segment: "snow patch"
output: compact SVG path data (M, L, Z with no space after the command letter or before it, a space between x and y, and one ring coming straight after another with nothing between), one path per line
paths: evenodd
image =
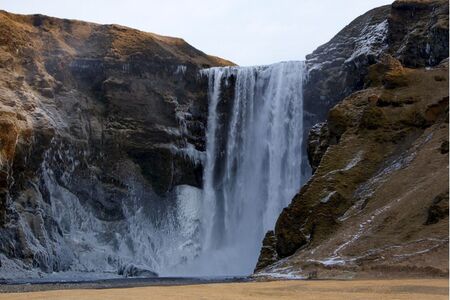
M278 267L279 263L270 267L264 272L259 272L253 275L253 277L268 277L280 279L295 280L305 279L308 278L301 274L301 269L294 270L294 267L290 266L284 267Z
M253 276L256 277L269 277L278 279L295 280L301 280L306 279L308 278L295 272L280 273L276 272L261 272L263 273L258 273Z
M337 173L342 172L348 171L352 169L361 161L362 161L364 152L363 151L359 151L355 156L355 157L348 162L347 165L340 169L334 170L329 172L328 175L332 175Z
M326 196L319 201L322 203L327 203L334 194L336 194L336 191L332 191L334 192L331 192Z
M325 266L329 266L342 265L346 264L346 261L343 259L337 256L332 256L334 257L327 258L323 260L307 260L313 262L317 262Z
M388 22L389 21L385 20L379 24L367 26L362 30L362 35L355 40L355 47L353 52L351 56L345 60L345 63L348 63L352 61L361 56L378 55L382 52L384 48L382 47L375 51L375 45L384 43L387 35L388 26Z
M359 151L355 157L341 170L346 171L347 171L351 169L357 165L362 159L363 155L363 151Z

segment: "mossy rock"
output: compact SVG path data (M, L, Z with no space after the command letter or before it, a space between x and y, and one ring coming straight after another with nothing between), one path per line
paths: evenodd
M404 71L402 70L392 70L394 71L390 71L385 74L382 80L383 86L387 89L394 89L396 88L408 86L409 81Z
M360 128L363 129L367 129L372 130L377 129L384 126L387 122L386 117L382 109L372 106L367 106L364 110L362 116L361 115Z

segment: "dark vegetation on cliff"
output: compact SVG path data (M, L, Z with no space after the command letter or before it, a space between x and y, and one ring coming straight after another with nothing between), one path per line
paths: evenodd
M322 121L311 128L307 143L309 160L314 174L279 217L275 229L266 234L256 270L261 274L286 272L312 278L382 276L448 276L448 44L448 1L395 1L393 5L375 9L356 19L329 42L307 57L307 63L311 71L305 92L305 109L311 113L306 126Z

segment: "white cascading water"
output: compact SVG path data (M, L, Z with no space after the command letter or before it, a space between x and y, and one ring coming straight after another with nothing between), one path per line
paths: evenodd
M246 275L252 273L258 257L262 239L266 231L272 229L282 209L289 204L301 185L301 168L303 128L303 106L302 87L305 67L303 62L282 62L268 66L211 68L203 71L209 78L209 110L207 134L207 152L204 175L203 205L201 215L202 225L202 249L197 259L193 261L185 271L191 275ZM234 95L233 99L223 99L222 92L235 77ZM231 101L228 105L221 105L224 101Z
M144 186L130 177L127 183L129 196L122 200L125 219L116 221L103 221L95 217L90 207L80 202L78 198L57 181L50 163L53 156L65 159L69 168L61 180L70 180L71 174L78 162L72 153L60 150L55 143L56 153L51 156L49 150L42 166L45 184L49 191L50 205L43 201L38 201L39 206L58 223L62 236L52 243L48 236L44 246L36 239L25 214L19 214L20 222L30 249L41 256L47 265L61 264L70 265L69 273L54 276L73 278L86 273L101 278L108 276L117 276L118 269L134 266L157 272L161 276L215 276L246 275L252 273L256 263L264 234L267 230L272 229L283 207L287 206L301 185L302 138L303 108L302 87L305 68L303 62L284 62L267 66L210 68L203 71L209 81L209 104L206 160L204 164L204 191L190 186L177 186L170 197L164 201L148 201ZM23 276L21 267L2 257L2 264L11 278ZM31 270L25 276L41 276Z

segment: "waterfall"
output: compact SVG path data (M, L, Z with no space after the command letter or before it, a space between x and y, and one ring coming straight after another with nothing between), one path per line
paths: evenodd
M301 186L302 142L303 134L302 121L303 107L302 86L305 67L303 62L284 62L267 66L210 68L202 72L209 78L209 110L207 130L207 148L204 176L203 205L201 214L202 224L202 251L192 265L189 271L201 275L246 275L252 272L257 260L263 237L266 231L273 228L277 218L283 208L287 206Z
M130 172L123 184L127 189L121 202L124 217L110 220L99 217L90 205L82 201L70 189L73 173L84 157L77 156L77 152L61 148L63 144L54 138L42 164L42 184L48 192L48 202L39 193L35 203L41 211L37 217L52 220L36 230L28 214L17 200L13 209L18 218L18 230L24 233L24 245L34 253L42 266L50 270L54 265L67 274L57 274L52 278L81 278L85 275L90 278L116 277L134 269L157 272L161 276L200 276L245 275L252 273L258 257L262 239L266 231L273 228L276 220L282 209L287 206L301 185L303 122L303 109L302 86L305 67L302 62L285 62L267 66L210 68L201 72L209 79L208 87L209 107L206 137L206 158L204 162L203 190L187 185L180 185L161 199L148 188L143 180L131 175L137 173L132 164L123 163L123 172ZM13 278L41 276L36 269L25 270L20 262L0 254L3 270L9 270L3 276Z

